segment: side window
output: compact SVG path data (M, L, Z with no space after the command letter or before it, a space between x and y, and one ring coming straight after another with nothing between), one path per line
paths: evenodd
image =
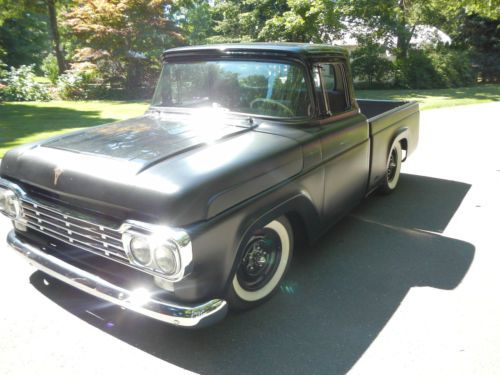
M329 63L325 64L318 64L315 69L314 82L318 96L320 105L320 109L322 113L334 114L344 112L350 108L350 101L347 88L346 71L344 64L340 63ZM323 97L321 90L323 91L325 96ZM323 98L327 100L320 100ZM328 106L326 109L324 105Z

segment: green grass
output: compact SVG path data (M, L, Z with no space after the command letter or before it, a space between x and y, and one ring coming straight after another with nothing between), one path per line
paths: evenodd
M142 114L147 108L146 102L95 101L81 102L59 101L52 102L15 102L0 103L0 159L8 149L22 144L35 141L56 135L86 127L128 118Z
M423 110L462 105L477 104L489 102L500 101L500 85L496 84L487 84L477 86L461 88L421 90L356 90L357 97L361 99L383 99L406 100L417 100L420 104L420 109Z

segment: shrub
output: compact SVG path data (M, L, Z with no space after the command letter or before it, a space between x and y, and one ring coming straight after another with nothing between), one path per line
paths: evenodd
M0 99L7 101L45 101L50 99L49 91L47 87L35 81L35 75L33 71L33 65L25 66L27 65L22 65L18 68L11 67L7 72L3 80L5 85L0 92Z
M397 63L396 84L401 87L418 89L431 88L444 88L466 86L474 83L474 75L470 58L467 52L455 50L445 46L441 46L433 49L417 50L410 50L408 58Z
M353 77L363 82L361 85L365 85L369 88L384 86L392 77L394 69L393 63L385 57L385 47L379 44L372 39L368 38L364 38L360 40L360 47L353 51L351 55Z
M48 78L54 86L57 82L58 77L59 75L59 70L57 60L55 56L51 54L49 54L42 62L41 68L46 78Z
M61 99L70 100L102 99L106 96L107 88L103 83L99 73L95 65L91 63L81 63L79 64L73 64L72 69L59 76L57 83L57 90Z

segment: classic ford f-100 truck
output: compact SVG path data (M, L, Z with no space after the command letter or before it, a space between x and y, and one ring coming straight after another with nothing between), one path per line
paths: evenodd
M171 49L163 54L163 69L150 107L142 117L85 129L11 150L5 155L0 168L0 211L12 219L14 227L6 239L9 245L44 273L109 302L162 321L181 326L203 326L220 320L229 308L244 309L257 305L271 296L286 274L298 236L314 241L365 196L375 190L388 193L397 187L402 161L415 150L418 140L418 104L413 102L355 100L347 52L331 46L307 44L263 44L255 43L200 46Z

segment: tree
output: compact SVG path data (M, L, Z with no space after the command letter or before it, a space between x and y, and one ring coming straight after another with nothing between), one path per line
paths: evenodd
M167 0L157 0L153 1L141 0L78 0L73 8L64 14L64 23L77 39L80 47L76 52L77 61L92 61L108 81L119 85L124 84L127 91L143 86L148 79L148 74L157 77L150 72L157 64L158 58L163 50L184 43L184 39L175 23L167 17L166 11L170 9L171 1Z
M455 48L463 50L468 50L471 52L472 60L480 77L483 82L497 82L500 78L500 21L487 18L476 14L468 15L463 12L456 19L456 26L452 32Z
M21 65L39 65L40 61L48 54L51 48L47 33L47 21L45 16L35 13L22 14L17 18L12 18L6 19L0 27L0 47L4 49L4 55L2 59L7 65L17 67Z
M443 18L439 9L434 0L339 0L343 2L346 18L351 24L364 28L373 36L385 41L385 44L393 49L398 60L404 60L408 57L408 53L410 48L410 42L416 31L418 25L429 25L436 26L443 22ZM396 41L394 45L393 40Z
M51 40L52 38L54 53L57 58L60 75L64 72L66 63L65 62L64 53L61 46L57 16L57 9L66 5L71 1L69 0L60 0L56 2L56 0L0 0L0 26L10 19L20 19L32 17L35 15L46 17L49 25ZM25 39L30 38L25 36Z
M351 53L353 76L368 83L368 87L372 88L374 83L382 83L388 79L394 68L393 63L382 55L386 53L386 48L378 43L373 37L366 36L361 36L358 40L360 46Z
M212 11L214 22L214 35L209 39L214 42L258 41L264 39L260 34L267 21L277 15L283 14L286 11L290 10L286 0L248 0L244 1L228 0L215 0Z
M341 22L341 12L334 2L327 0L288 0L287 3L288 10L280 14L276 14L270 19L266 21L263 29L259 34L259 39L268 40L275 40L299 42L313 42L317 43L330 42L338 36L343 26Z
M187 37L189 45L203 44L207 43L209 37L213 35L213 24L212 9L209 0L183 0L181 1L176 1L172 7L172 18Z
M64 52L61 46L58 23L57 19L56 0L44 0L47 8L48 14L49 26L50 28L54 51L57 61L59 72L60 75L65 71L66 67Z

